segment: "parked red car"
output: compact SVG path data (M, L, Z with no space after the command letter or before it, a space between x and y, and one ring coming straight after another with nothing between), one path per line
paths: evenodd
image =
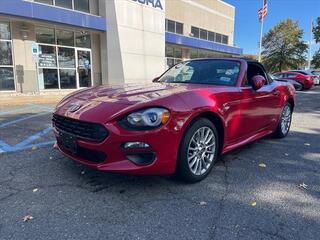
M294 80L302 84L304 89L310 89L314 85L315 79L313 79L317 76L308 75L301 73L303 72L293 71L287 71L289 72L285 72L277 73L273 74L274 77L280 79L287 79Z
M57 140L56 146L65 155L89 167L104 171L138 174L151 174L156 175L177 173L182 179L192 182L200 181L208 175L219 155L230 151L238 147L273 133L278 137L284 137L288 134L291 122L292 113L295 105L295 89L291 84L274 81L267 75L263 66L257 62L230 58L232 59L204 59L192 60L180 63L170 69L152 83L148 85L102 86L81 90L66 97L58 105L53 117L54 130Z

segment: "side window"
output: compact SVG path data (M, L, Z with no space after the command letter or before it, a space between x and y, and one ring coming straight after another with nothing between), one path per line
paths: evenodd
M293 73L292 73L288 73L287 76L289 78L294 78L298 75Z
M266 74L262 67L259 64L255 63L248 63L247 78L247 83L245 83L245 86L251 86L251 80L254 76L259 75L263 76L267 81L266 82L266 86L269 82L269 79Z

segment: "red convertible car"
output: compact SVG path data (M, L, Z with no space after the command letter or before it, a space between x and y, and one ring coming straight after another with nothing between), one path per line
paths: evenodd
M65 97L58 105L53 116L54 131L57 139L56 147L68 157L89 167L104 171L137 174L147 174L158 175L175 173L183 179L190 182L200 181L208 175L220 155L272 133L280 139L288 134L295 102L295 89L291 84L274 81L270 78L261 64L257 62L240 59L227 58L225 59L200 59L181 62L170 69L150 84L115 86L100 86L82 90Z

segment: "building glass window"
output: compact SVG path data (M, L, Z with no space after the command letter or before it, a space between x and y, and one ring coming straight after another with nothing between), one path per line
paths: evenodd
M167 31L170 32L175 33L175 22L170 20L167 20Z
M61 89L72 89L77 88L76 83L76 71L71 69L60 69L60 85Z
M39 27L40 28L36 28L36 41L39 43L51 44L55 44L55 33L54 29L49 28Z
M166 63L168 68L169 68L182 61L182 50L183 49L174 47L168 46L166 46Z
M196 49L191 49L190 52L190 59L194 59L198 58L198 50Z
M43 86L39 89L58 89L59 87L58 78L58 74L57 69L53 69L39 68L39 73L38 80L41 86Z
M222 35L217 33L216 36L215 42L216 41L218 43L222 43Z
M200 39L207 40L208 38L208 31L203 29L200 29Z
M90 33L84 32L78 33L80 32L76 32L75 35L76 47L87 48L91 48L91 38Z
M59 45L70 46L74 46L74 33L70 31L58 30L56 31L57 37L57 44Z
M35 0L35 2L44 3L44 4L53 5L53 0Z
M45 4L52 5L64 8L71 9L87 13L90 13L90 7L89 0L34 0L34 2L42 3ZM96 7L97 9L98 4L98 0L92 0L93 3ZM94 12L93 14L99 14L95 12Z
M177 58L182 59L182 49L180 48L174 48L174 58Z
M191 32L193 37L198 38L200 37L200 29L195 27L191 27Z
M222 43L224 44L228 44L228 36L224 35L222 37Z
M90 87L92 83L91 80L91 37L90 33L85 31L81 32L76 32L64 30L58 30L42 27L36 27L36 39L39 44L39 75L38 77L40 90L51 89L74 89L80 87ZM83 52L82 57L79 57L79 53ZM77 50L77 47L83 49L83 51ZM87 62L83 56L86 55ZM80 72L76 71L78 66Z
M80 11L89 13L90 12L89 1L90 0L74 0L74 9Z
M173 58L174 56L174 48L169 46L166 46L166 54L165 52L166 56L167 57L169 57Z
M193 37L214 42L226 44L229 44L229 37L226 35L221 34L205 30L206 29L200 29L196 27L192 26L191 28L191 32L193 36Z
M165 30L169 32L180 34L183 34L183 23L178 22L166 19L166 26Z
M12 44L11 37L10 24L7 22L0 22L0 91L11 91L15 90L14 73L13 61L12 52Z
M59 47L58 50L58 55L59 67L62 68L75 68L75 50L76 49L72 48Z
M72 0L55 0L55 5L60 7L72 9Z
M0 65L13 65L12 56L12 51L11 42L9 41L0 41Z
M39 45L39 67L57 68L56 53L56 48L53 46L43 45Z
M11 34L10 27L9 23L0 22L0 39L3 40L11 40Z
M179 34L183 34L183 24L178 22L176 22L176 33Z
M215 40L215 33L213 32L208 32L208 40L214 42Z

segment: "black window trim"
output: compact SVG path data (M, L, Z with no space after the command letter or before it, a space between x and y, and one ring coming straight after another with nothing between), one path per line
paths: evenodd
M90 6L90 0L88 1L89 11L89 12L82 11L75 9L75 7L74 0L72 0L72 8L67 8L59 6L58 7L55 3L55 0L52 0L52 4L45 3L34 1L31 3L37 4L53 7L62 9L71 11L78 12L84 14L95 16L100 16L100 14L98 13L96 14L92 13L92 10Z
M166 18L165 21L165 31L168 32L180 35L184 35L184 23L177 21L169 19ZM168 26L169 21L173 22L174 24L174 29L173 33L172 31L169 31ZM177 24L181 24L182 28L182 33L178 33L177 30Z

